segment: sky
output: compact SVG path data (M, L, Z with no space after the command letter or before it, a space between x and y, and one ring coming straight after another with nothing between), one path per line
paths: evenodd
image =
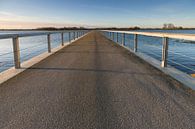
M195 0L0 0L0 29L26 29L42 27L74 27L72 26L83 27L127 27L138 26L144 28L149 28L162 27L164 23L172 23L177 26L190 27L195 27Z

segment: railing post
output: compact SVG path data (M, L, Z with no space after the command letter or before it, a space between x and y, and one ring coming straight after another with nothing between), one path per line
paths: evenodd
M119 36L118 38L119 35L117 31L117 44L119 41Z
M64 46L64 33L62 32L61 34L62 46Z
M112 38L114 42L114 32L112 32Z
M18 37L14 37L13 40L13 46L14 58L15 68L17 69L21 68L20 63L20 53L19 42L19 38Z
M48 45L48 53L51 53L51 38L50 34L47 35Z
M122 45L125 46L125 33L123 33L122 40Z
M167 67L167 63L168 51L168 38L167 37L163 37L163 42L162 55L162 62L161 67L164 67L162 68Z
M71 41L71 32L67 32L69 33L69 44Z
M138 42L138 35L136 33L134 36L134 52L137 52Z
M75 35L76 37L75 32L75 30L73 34L74 39L75 41Z

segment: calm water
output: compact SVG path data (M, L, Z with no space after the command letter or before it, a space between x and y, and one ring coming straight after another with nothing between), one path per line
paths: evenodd
M168 64L188 74L195 74L195 42L193 41L189 41L174 39L170 39L169 41L169 45ZM162 38L145 36L138 36L138 52L141 52L154 58L160 61L161 61L162 55ZM195 30L141 30L139 31L154 32L158 32L175 33L194 34L195 34ZM125 46L130 47L132 50L134 47L133 41L134 37L133 35L126 35L125 44ZM123 44L122 43L122 35L119 35L119 43ZM115 42L116 40L116 33L115 35Z
M170 39L169 44L169 49L168 64L186 73L191 74L195 74L195 42L194 44L187 41L174 39ZM42 53L47 51L47 37L45 36L38 36L34 37L30 37L20 38L20 44L21 52L20 50L21 58L22 62L23 62L36 56ZM150 56L160 61L161 61L162 49L162 39L160 38L143 36L139 36L138 39L138 52L141 52ZM3 39L5 40L0 40L0 72L1 72L11 67L13 67L13 55L12 40L10 39ZM195 30L145 30L141 30L139 31L156 32L178 33L182 33L195 34ZM60 45L61 43L61 39L60 34L53 34L51 38L52 48L54 48ZM133 49L133 35L127 35L126 38L126 43L125 45ZM0 31L0 35L4 34L23 33L32 33L32 32L26 31L25 32L19 31ZM64 40L68 42L68 34L64 34ZM122 41L122 37L118 40ZM34 33L38 33L37 32L33 32ZM70 36L73 37L73 35Z

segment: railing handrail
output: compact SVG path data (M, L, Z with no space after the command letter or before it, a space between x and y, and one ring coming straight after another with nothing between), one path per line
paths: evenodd
M59 34L57 33L61 34L61 45L64 46L64 33L68 33L68 41L70 44L71 40L75 40L80 37L84 35L84 34L89 31L87 30L70 30L72 31L67 30L65 31L49 31L38 33L40 32L28 33L12 34L6 34L0 35L0 39L7 39L11 38L12 39L13 47L14 62L15 66L16 69L21 68L20 51L19 43L20 44L19 38L24 37L38 36L45 35L47 36L48 52L49 53L51 53L51 34ZM73 33L73 37L71 39L71 33Z
M169 75L170 75L177 80L178 80L182 83L191 88L194 90L195 88L195 82L194 78L191 77L182 72L179 72L179 71L172 68L173 67L165 68L168 66L169 56L169 40L170 38L175 39L179 39L193 41L195 40L195 34L175 34L150 32L124 31L119 31L105 30L101 30L106 37L111 40L123 47L129 50L136 55L141 58L145 60L152 65L157 68ZM140 42L139 38L139 34L140 35L151 37L160 37L158 38L162 40L162 44L161 50L162 54L161 59L161 63L158 61L154 59L152 59L148 56L144 56L146 55L140 51L137 51L139 46L143 44L138 43ZM129 42L133 43L133 48L131 47L125 43L127 38L129 39L128 42L129 44ZM182 64L177 63L177 65L184 66L184 67L190 69ZM134 36L132 37L128 37L125 35L130 35L130 34ZM195 42L190 42L188 43L195 44ZM141 42L143 43L144 41L142 40ZM120 41L119 42L119 38L120 36ZM119 33L120 34L122 35L119 36ZM193 69L190 68L192 71Z
M68 30L64 31L50 31L40 32L26 33L12 34L4 34L0 35L0 39L6 39L18 37L24 37L39 36L51 34L66 33L73 32L77 32L86 31L84 30L73 30L69 31L71 30Z
M188 40L195 41L195 34L186 34L170 33L154 32L146 32L130 31L122 31L106 30L101 30L107 32L121 33L130 34L134 34L146 36L159 37L163 38L164 37L168 38L179 39Z
M114 33L118 34L116 35L117 41L118 43L118 36L120 35L118 35L120 32L122 39L121 38L122 42L123 47L124 45L125 39L125 35L129 35L130 34L134 35L134 52L137 52L137 46L138 42L137 39L139 35L147 36L151 37L155 37L162 38L162 59L161 64L162 62L161 66L163 67L167 67L167 63L168 53L169 40L170 38L175 39L180 39L184 40L195 41L195 34L181 34L169 33L153 32L146 32L130 31L122 31L104 30L100 30L103 32L109 33L109 38L112 40L114 40ZM195 42L190 42L191 44L195 44Z

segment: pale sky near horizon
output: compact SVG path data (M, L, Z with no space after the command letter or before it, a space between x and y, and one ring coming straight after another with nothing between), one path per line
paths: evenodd
M134 26L145 27L161 27L165 23L172 23L178 26L191 27L195 27L195 0L131 0L69 0L0 0L0 28L5 29L9 28L14 29L34 28L41 27L57 27L72 26L95 27L129 27Z

